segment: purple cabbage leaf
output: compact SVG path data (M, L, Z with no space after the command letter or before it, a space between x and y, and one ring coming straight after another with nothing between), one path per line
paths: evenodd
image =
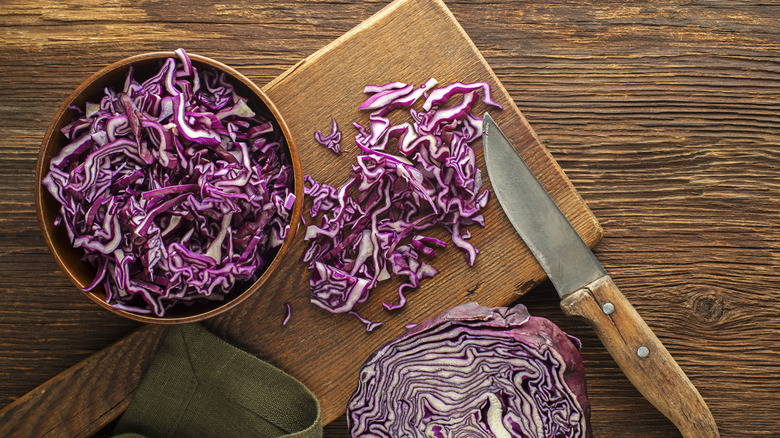
M472 437L590 438L590 408L579 341L565 333L548 319L530 316L525 306L489 308L468 302L411 328L373 353L360 370L357 387L348 404L347 418L351 437L393 438L398 437Z

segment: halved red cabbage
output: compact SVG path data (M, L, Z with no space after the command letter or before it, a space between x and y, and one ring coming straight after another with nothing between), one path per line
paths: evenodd
M84 259L98 270L88 291L102 284L113 307L136 313L166 316L174 305L223 300L238 282L252 282L266 267L289 230L294 195L292 167L281 130L272 118L256 113L237 92L226 74L213 68L197 70L184 50L178 49L175 57L164 61L155 75L139 83L131 66L122 88L107 88L99 103L88 102L77 118L61 130L70 142L52 160L42 183L62 206L55 222L65 228L75 248L84 248Z
M487 203L489 192L483 189L481 175L471 143L482 136L482 120L471 113L480 98L486 104L501 108L492 98L488 83L463 84L459 82L437 89L437 81L432 78L419 87L398 82L367 86L364 91L371 95L358 109L371 110L368 127L353 123L358 132L354 140L359 149L351 178L338 188L320 182L307 175L305 192L312 200L310 213L313 218L321 214L320 224L309 225L305 237L309 244L301 261L308 263L311 272L311 302L332 313L354 313L355 305L365 302L377 283L398 274L407 278L398 290L399 298L397 304L383 303L389 311L405 306L407 290L416 288L423 279L433 276L439 271L422 258L436 255L435 247L444 247L448 244L424 233L434 227L444 227L451 236L452 243L465 252L467 264L474 265L478 251L469 241L470 231L463 229L471 224L485 225L480 211ZM394 109L406 109L407 119L393 126L388 116ZM414 110L413 105L421 98L425 99L422 111ZM333 119L333 136L338 130ZM327 143L320 133L318 141ZM378 324L367 323L369 329Z
M590 438L590 406L587 396L584 367L579 351L580 343L545 318L530 316L525 306L490 308L467 302L413 327L375 352L363 365L356 390L348 404L347 420L352 437L393 438L463 437Z

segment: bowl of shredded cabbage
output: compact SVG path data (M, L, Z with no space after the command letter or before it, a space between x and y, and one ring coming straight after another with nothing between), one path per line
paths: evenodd
M179 49L173 52L145 53L120 60L98 71L75 89L58 110L44 137L37 162L35 196L39 223L48 246L61 269L86 296L109 311L136 321L167 324L197 322L227 311L260 290L272 274L280 269L297 230L303 202L303 177L299 154L290 130L275 105L254 83L236 70L220 62Z

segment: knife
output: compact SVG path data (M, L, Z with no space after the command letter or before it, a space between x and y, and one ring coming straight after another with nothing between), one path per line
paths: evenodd
M720 436L712 414L697 390L664 346L621 292L603 267L487 112L483 120L483 147L487 171L495 193L507 217L546 273L561 298L561 309L569 316L582 317L591 325L608 351L624 373L645 398L649 401L677 427L685 438L707 438Z

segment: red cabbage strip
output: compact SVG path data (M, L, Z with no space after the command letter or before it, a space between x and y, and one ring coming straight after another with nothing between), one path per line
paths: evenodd
M292 312L291 307L289 303L285 303L285 315L282 322L282 325L287 325L291 318L292 314Z
M391 90L406 87L407 85L401 82L392 82L382 85L367 85L364 89L364 93L368 94L372 94Z
M428 111L435 107L447 102L453 95L460 93L474 92L480 90L482 91L483 97L483 102L490 105L499 106L492 98L489 85L483 82L468 84L464 84L460 82L456 82L442 88L435 90L428 94L426 100L423 104L423 110Z
M470 143L481 137L481 119L471 113L481 91L484 103L501 108L491 97L489 84L480 82L471 84L456 83L436 90L437 81L432 78L419 87L398 82L367 86L364 91L371 96L359 107L370 111L368 128L353 122L358 132L354 140L359 149L351 178L338 188L317 181L307 174L305 192L312 200L310 213L313 218L320 215L321 220L308 226L305 238L310 243L301 261L309 263L312 303L330 312L357 314L353 308L367 300L371 290L381 281L398 275L406 279L398 288L399 299L396 304L382 303L389 310L401 308L406 302L406 292L419 286L421 280L432 277L439 272L425 259L436 255L435 247L447 247L445 242L425 235L433 226L446 229L456 247L463 250L470 265L474 264L479 251L468 241L470 234L464 227L474 224L484 226L484 218L480 212L486 204L489 193L482 188L481 175ZM389 114L398 109L408 110L407 120L391 125ZM423 96L429 108L418 112L412 107ZM377 325L357 316L371 329Z
M335 118L332 118L331 134L326 136L320 131L316 131L314 135L315 139L319 144L324 146L336 153L346 152L341 150L340 142L342 138L342 134L338 126Z
M104 286L107 301L120 310L163 317L175 306L222 300L237 284L252 282L264 270L289 230L291 208L294 202L292 166L285 151L285 140L276 122L251 110L245 97L239 96L225 73L209 67L199 72L183 49L177 49L175 58L164 60L157 73L139 84L131 66L121 89L107 88L99 103L87 103L79 116L61 131L70 141L52 160L43 184L62 205L56 222L64 226L74 246L84 248L84 259L96 268L98 274L85 291Z
M417 325L410 325L406 332L375 351L361 368L357 387L347 406L347 419L351 437L395 438L400 437L481 437L588 438L592 436L584 365L579 352L580 343L547 319L530 316L524 306L489 308L468 302Z

